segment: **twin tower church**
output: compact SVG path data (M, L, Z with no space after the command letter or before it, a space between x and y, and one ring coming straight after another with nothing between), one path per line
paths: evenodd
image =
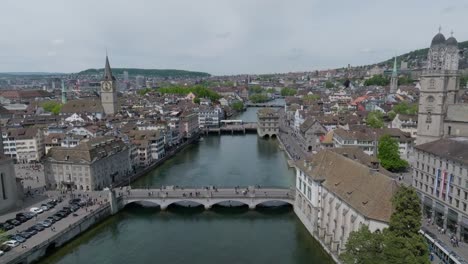
M440 32L433 37L428 54L427 61L427 65L420 78L420 88L418 122L416 145L422 144L434 141L444 137L463 136L468 136L468 104L460 103L460 74L458 66L459 62L459 50L457 40L452 36L446 39L444 35Z

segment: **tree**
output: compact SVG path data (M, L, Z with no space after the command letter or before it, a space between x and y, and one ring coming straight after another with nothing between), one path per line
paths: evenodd
M330 89L335 87L335 85L330 81L326 81L325 86L327 89Z
M264 94L254 94L250 96L249 95L249 100L254 103L260 103L268 101L268 97Z
M152 91L154 89L150 88L143 88L145 89L141 89L137 91L138 95L143 96Z
M400 186L398 191L394 195L392 199L393 212L390 218L389 227L380 232L370 232L367 226L363 226L357 231L351 232L346 244L346 251L340 255L340 259L347 264L363 264L372 263L393 264L408 263L410 264L429 263L429 253L428 246L424 238L418 233L421 225L421 214L420 201L414 189L411 187Z
M191 92L197 96L197 97L204 98L208 98L212 101L216 101L220 99L221 97L219 94L212 90L201 85L194 85L196 86L185 87L177 86L173 86L165 87L158 89L159 92L163 94L174 94L185 95L190 93Z
M414 80L409 77L405 76L403 76L398 79L398 84L401 85L409 85L414 83Z
M381 128L384 126L383 115L380 111L373 111L369 113L366 119L366 124L371 127L374 128Z
M410 104L406 102L402 102L393 106L392 111L393 111L398 114L401 114L414 115L418 113L418 105L416 104Z
M390 120L392 120L396 117L396 113L392 110L388 112L387 115Z
M370 78L366 80L365 79L364 85L367 86L375 85L380 86L385 86L389 84L390 82L390 80L382 75L375 75Z
M304 98L302 98L305 104L309 104L309 105L311 104L315 101L320 99L320 96L318 95L313 94L309 94L304 96L302 97Z
M200 100L201 101L199 97L195 97L197 98L194 98L193 103L198 104L200 104Z
M296 90L294 89L288 88L286 87L282 89L281 92L281 96L294 96L296 94Z
M263 88L261 86L257 85L254 85L250 87L249 90L252 93L261 93L263 92Z
M58 102L54 101L48 101L46 102L45 102L41 105L44 109L45 111L53 113L54 115L58 115L60 113L62 106L62 104Z
M421 225L421 220L422 216L420 200L414 188L402 185L393 197L392 202L394 212L392 213L389 224L389 228L385 232L385 246L384 253L387 263L429 263L429 255L427 243L419 232Z
M243 102L239 101L236 101L232 103L232 108L237 111L241 111L244 110L244 106Z
M374 233L370 232L368 226L364 225L357 231L354 231L350 233L349 237L346 244L346 251L340 255L340 259L345 263L356 264L354 263L365 264L383 263L383 234L379 232Z
M378 158L382 166L386 169L393 172L397 172L405 170L408 166L408 162L400 158L399 151L398 142L389 135L385 135L380 138L378 145Z

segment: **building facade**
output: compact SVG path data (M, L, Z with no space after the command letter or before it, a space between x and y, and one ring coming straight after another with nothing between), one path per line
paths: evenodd
M257 111L257 132L260 137L268 136L272 137L273 136L278 136L279 132L279 115L278 110L271 108L263 108Z
M2 131L3 144L4 148L4 154L9 157L13 159L18 163L24 163L39 162L45 154L45 149L44 134L42 130L38 128L34 127L29 127L27 128L13 128Z
M413 180L412 184L418 192L423 206L423 214L426 219L432 219L436 225L454 234L461 241L468 243L468 138L464 137L454 137L441 139L416 146L414 156L415 160L413 164Z
M58 189L62 190L67 189L84 190L88 191L93 190L101 190L106 187L111 187L112 185L126 180L132 169L130 159L129 147L121 140L110 137L100 137L102 138L88 139L84 140L77 146L73 148L55 147L50 149L46 157L45 167L46 187L49 189Z
M381 231L387 226L393 211L391 200L394 194L398 189L398 185L394 179L380 172L381 168L377 162L356 148L348 148L346 149L332 149L322 150L308 160L300 160L295 163L296 171L296 195L294 209L296 214L309 231L322 245L330 254L336 257L345 250L345 246L350 233L357 230L365 224L371 232ZM364 159L359 160L357 156Z

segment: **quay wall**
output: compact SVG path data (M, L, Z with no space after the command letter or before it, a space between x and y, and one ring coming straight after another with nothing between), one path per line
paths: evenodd
M24 264L33 263L44 257L48 254L55 249L60 247L71 240L87 230L105 219L111 215L110 206L106 205L101 207L95 211L87 215L81 219L64 230L58 232L51 238L32 248L26 252L7 262L9 264Z
M318 235L315 231L314 233L312 222L308 221L307 217L297 206L295 200L294 207L293 205L295 215L298 217L301 222L306 228L308 232L312 235L315 240L319 242L323 250L332 258L334 262L338 264L342 264L337 255L333 254L324 243L318 236Z

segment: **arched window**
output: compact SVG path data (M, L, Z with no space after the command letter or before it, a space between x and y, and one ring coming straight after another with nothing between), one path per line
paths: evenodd
M435 98L431 95L427 97L426 100L427 103L433 103L435 100Z

